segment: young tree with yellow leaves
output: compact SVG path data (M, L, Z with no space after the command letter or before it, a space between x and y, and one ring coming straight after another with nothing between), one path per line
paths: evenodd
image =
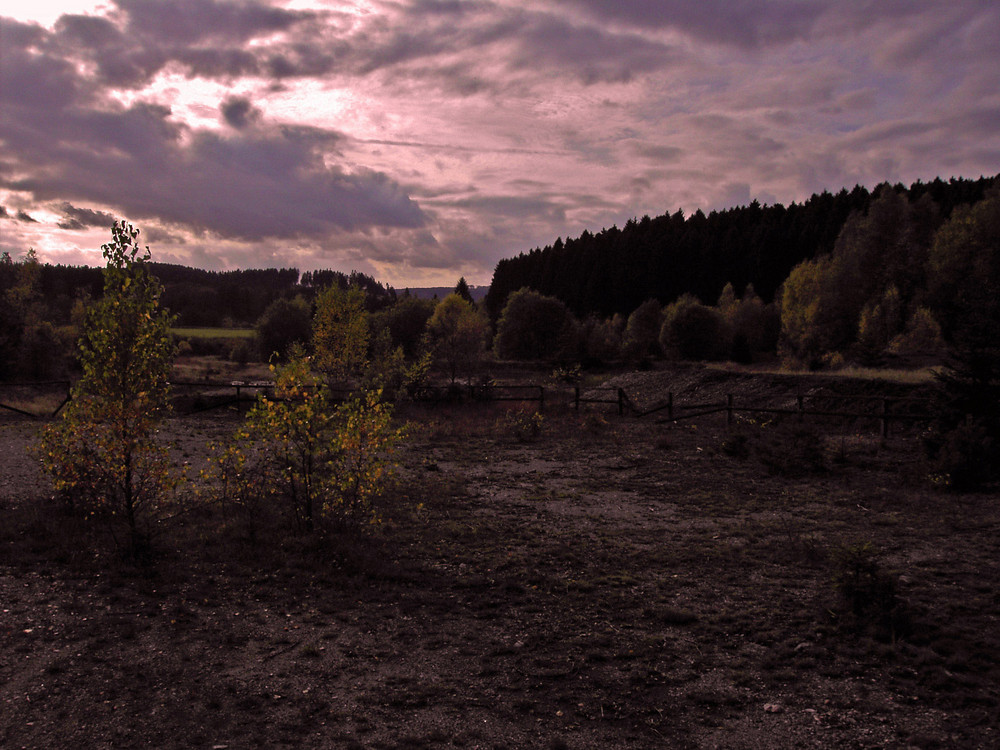
M132 559L147 551L151 525L162 500L174 484L165 449L155 441L155 427L167 408L168 378L175 349L169 332L171 317L158 305L163 288L148 269L149 250L141 251L138 242L139 231L123 221L112 225L112 242L101 247L107 264L104 270L104 295L88 309L83 333L79 343L82 377L72 391L72 399L59 420L44 431L40 450L43 466L53 478L56 488L81 511L106 518L119 546ZM127 545L118 540L117 530L123 522L128 535Z

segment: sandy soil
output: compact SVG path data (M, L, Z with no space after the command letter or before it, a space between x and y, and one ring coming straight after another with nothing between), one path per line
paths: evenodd
M1 747L632 748L997 747L1000 722L1000 566L997 492L954 496L927 483L914 434L881 441L871 431L743 423L727 430L723 415L677 424L618 416L614 411L548 412L538 439L519 443L499 408L465 406L411 412L414 428L382 530L362 535L269 535L251 546L211 508L197 508L163 526L153 566L141 570L115 562L106 533L61 511L24 451L37 425L13 418L0 422L0 732ZM848 613L831 581L843 569L837 551L869 541L897 594L889 620ZM199 466L206 442L232 431L237 415L213 412L168 422L180 459ZM678 392L717 387L781 401L802 385L763 387L760 380L714 384L714 376L671 381ZM648 402L664 387L648 384ZM820 460L803 450L819 445Z

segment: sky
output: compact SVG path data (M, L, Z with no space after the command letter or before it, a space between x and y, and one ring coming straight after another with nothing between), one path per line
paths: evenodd
M134 223L156 261L214 269L288 267L361 271L397 288L489 282L498 259L648 215L800 201L823 190L950 177L976 178L1000 173L1000 3L995 0L320 0L0 0L0 248L18 259L31 247L46 262L98 265L114 219Z

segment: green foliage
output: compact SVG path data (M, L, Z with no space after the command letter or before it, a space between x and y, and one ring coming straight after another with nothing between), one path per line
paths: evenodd
M663 316L660 304L654 299L648 299L633 311L628 317L624 333L622 346L624 356L632 360L636 360L659 354L660 350L658 339L662 324Z
M704 305L691 295L684 295L667 307L664 313L664 319L660 334L660 341L663 351L673 356L689 360L704 360L715 361L724 359L728 356L730 345L730 330L724 317L719 311Z
M104 296L89 308L80 345L81 379L73 389L72 400L58 421L45 429L40 450L43 466L53 479L57 490L70 502L90 514L101 514L114 523L124 521L129 535L127 552L135 556L145 547L151 523L174 482L164 448L156 443L154 429L167 408L168 377L174 352L170 329L171 319L159 306L161 286L148 270L149 250L142 254L137 243L139 231L122 221L112 226L113 241L102 248L106 259Z
M407 360L402 346L394 346L389 330L383 328L373 335L370 346L369 362L360 380L363 390L381 391L384 399L390 402L398 402L410 393L415 386L423 382L431 368L432 360L430 353L421 354L412 360Z
M964 489L995 479L1000 471L1000 409L1000 286L1000 187L991 191L982 202L967 210L958 210L937 234L930 256L931 296L950 343L950 354L947 366L939 375L939 393L936 408L938 418L928 441L930 458L939 463L938 471L947 475L951 486Z
M497 356L506 359L531 360L556 360L574 357L578 342L578 325L564 303L555 298L543 295L526 287L511 294L498 322L494 346Z
M395 304L370 315L371 336L374 340L382 330L388 330L393 347L402 347L405 357L412 360L422 355L423 339L427 324L436 306L433 301L405 295Z
M48 318L48 311L40 285L42 267L34 251L30 249L21 260L14 262L6 251L0 257L0 379L15 378L33 380L45 380L63 375L67 369L68 352L72 351L72 339L76 337L69 326L58 326Z
M268 362L275 354L281 360L286 360L294 344L303 344L309 341L311 333L311 312L309 304L300 296L293 299L278 298L268 306L257 321L255 328L258 349L262 359Z
M544 418L541 413L521 410L513 410L505 413L498 422L498 426L502 433L508 435L520 443L534 442L541 436L544 423Z
M427 332L429 344L435 356L448 373L453 385L460 374L467 377L470 381L478 368L486 348L490 333L489 321L457 292L449 295L439 302L427 324Z
M917 307L909 319L903 332L894 337L889 345L889 353L900 356L919 356L937 359L945 349L941 327L930 310L925 307Z
M879 357L889 348L889 343L899 335L903 327L903 305L899 291L893 284L883 291L882 298L870 300L863 308L858 321L857 343L864 362L877 362Z
M328 383L341 382L360 376L368 365L368 353L370 334L367 311L365 307L365 294L358 286L347 289L334 285L326 288L317 296L316 311L313 320L313 343L315 355L315 368L326 377Z
M818 365L823 355L842 343L842 337L836 327L837 315L834 292L831 288L834 264L831 259L825 257L801 263L794 268L782 286L780 306L781 310L781 328L780 351L786 357L812 367Z
M474 301L467 282L464 277L461 277L457 283L453 293L459 296L463 300L469 304L474 306Z
M607 320L600 320L593 316L588 317L581 327L581 336L583 348L583 353L586 359L592 362L603 363L613 362L621 357L622 349L622 340L625 323L621 315L616 315L612 318Z
M842 546L834 550L832 557L834 568L832 583L839 600L839 611L846 625L854 630L869 629L878 640L894 641L909 632L909 617L898 596L897 578L882 569L880 556L871 542Z
M731 301L720 298L718 309L728 324L732 338L730 358L740 363L751 363L760 357L772 354L776 351L780 330L780 316L774 304L766 305L756 294L752 285L748 285L741 300Z
M783 354L803 364L816 367L829 354L854 352L866 361L875 361L883 354L911 317L926 286L925 261L939 219L937 207L926 194L914 204L890 185L882 185L866 214L856 212L850 216L841 230L831 255L803 262L794 268L784 284L781 302Z
M217 456L208 478L218 500L244 519L252 519L260 508L279 508L300 527L310 531L320 523L357 526L364 522L377 523L381 519L372 503L393 471L392 453L405 431L393 427L391 408L381 400L380 391L366 391L335 407L323 378L311 370L308 359L298 354L286 365L275 367L276 381L275 398L260 398L228 445Z

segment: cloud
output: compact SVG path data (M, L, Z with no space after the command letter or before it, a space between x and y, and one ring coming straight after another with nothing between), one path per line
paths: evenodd
M1000 104L996 84L1000 6L978 0L514 0L371 0L300 11L284 0L122 0L102 15L65 15L50 28L4 19L0 67L0 200L8 206L4 242L38 246L62 235L78 249L92 235L87 219L122 214L156 235L170 257L216 266L274 263L377 269L391 284L436 274L486 282L498 258L637 216L717 208L758 198L786 202L847 185L996 172L1000 147ZM40 222L16 220L18 210Z
M222 103L220 109L224 119L229 125L237 129L243 129L260 118L261 113L259 109L255 108L249 99L242 97L231 97Z
M5 145L5 168L0 175L0 186L29 193L39 200L67 200L109 206L130 216L157 218L224 236L255 240L271 237L322 237L338 231L355 231L381 226L418 227L426 221L421 210L391 177L361 165L329 162L339 134L317 127L285 126L261 122L260 114L246 99L230 98L222 104L223 116L239 131L226 135L189 126L175 119L170 107L140 100L126 108L112 102L88 83L71 63L54 55L14 49L5 51L0 82L0 135Z
M702 41L748 47L777 42L784 43L807 36L825 9L833 0L813 0L806 2L795 0L701 0L695 3L688 0L563 0L560 5L578 12L582 8L595 19L608 24L618 24L642 28L673 29Z
M59 228L76 230L91 227L97 227L109 229L116 220L115 216L107 212L91 209L76 207L66 201L60 207L64 217L58 224Z
M288 30L295 25L315 18L317 14L309 11L290 11L252 0L241 2L228 2L223 0L115 0L118 7L126 13L128 19L127 30L142 39L153 37L156 41L180 45L189 45L210 42L243 42L256 37Z

